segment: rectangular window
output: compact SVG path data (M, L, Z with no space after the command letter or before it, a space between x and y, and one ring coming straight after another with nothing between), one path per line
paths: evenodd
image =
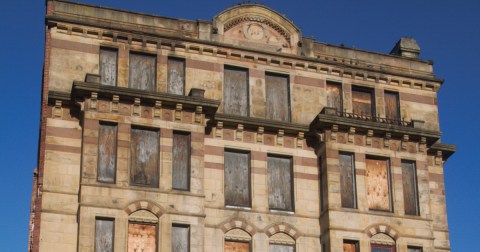
M250 207L250 154L245 152L240 152L236 151L226 150L224 154L224 183L225 201L225 205L230 206Z
M375 116L375 107L373 97L373 90L369 89L354 87L352 89L352 100L353 114L358 115L369 117Z
M224 252L250 252L250 244L249 242L231 241L225 241L224 248Z
M407 252L423 252L423 248L422 247L412 246L408 246L407 248Z
M349 208L356 208L356 192L355 173L354 158L353 154L349 153L339 153L340 171L340 175L341 195L342 207Z
M336 108L337 112L342 112L343 110L342 90L341 85L342 84L338 83L327 82L326 88L327 96L327 102L326 107L332 108Z
M399 103L399 98L398 93L390 92L386 92L384 93L385 105L385 115L387 119L392 120L398 120L398 122L401 118L400 116Z
M274 244L270 244L269 247L269 252L294 252L295 250L295 246L293 245L286 245Z
M416 170L414 161L402 161L402 174L403 188L404 202L405 214L410 215L419 215L418 196L417 181Z
M114 49L106 48L100 48L100 59L99 70L101 82L102 85L115 86L116 86L117 80L117 66L118 50Z
M159 175L158 161L159 159L159 130L154 130L135 128L131 128L131 165L130 178L131 184L153 187L158 187Z
M224 72L224 95L223 99L224 113L237 115L244 116L248 116L248 105L249 101L248 90L248 70L239 68L229 67L225 67Z
M167 87L167 93L180 95L184 95L185 91L185 60L176 58L168 58L167 67L168 67L167 82L168 82Z
M129 88L150 91L155 91L156 83L156 56L137 53L130 53L129 64Z
M371 246L372 252L395 252L395 247L390 245L386 245L372 244Z
M388 160L380 159L366 158L366 172L367 192L367 196L369 209L374 210L387 211L391 211L391 200L390 173L389 164Z
M190 133L182 132L174 132L173 137L173 147L172 170L172 186L174 189L185 190L190 190L190 159L191 158L190 151L191 147L190 142Z
M265 77L266 93L266 119L281 121L290 121L290 109L289 86L289 80L288 76L285 76L267 73Z
M113 252L114 250L114 220L112 219L96 219L95 224L95 252Z
M172 252L186 252L190 251L190 228L189 226L177 225L173 225L172 228Z
M128 226L128 252L144 251L155 252L157 251L157 226L154 224L134 223L130 222Z
M117 144L117 125L105 123L101 122L99 130L98 156L97 180L100 182L111 183L115 183L116 164Z
M358 241L350 240L344 240L343 243L343 252L359 252L359 243Z
M269 196L268 194L269 205L270 209L277 210L294 211L293 196L293 182L292 169L293 171L292 162L292 158L288 157L268 156L267 160L268 178L268 188Z

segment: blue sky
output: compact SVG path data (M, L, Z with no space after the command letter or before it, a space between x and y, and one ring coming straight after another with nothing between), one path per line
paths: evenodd
M445 165L447 204L452 251L470 251L478 248L478 232L480 228L480 182L480 166L476 160L479 153L480 93L479 82L475 77L480 71L480 0L441 1L435 0L413 0L391 1L387 0L285 1L264 0L260 2L284 14L300 28L304 36L312 36L318 41L337 45L341 44L365 50L388 53L401 36L410 36L416 38L422 50L421 58L434 60L436 75L446 80L439 93L440 126L443 133L442 142L458 144L458 150ZM0 223L0 243L3 251L26 251L27 245L32 172L37 163L37 153L43 54L44 48L44 19L45 7L44 0L2 1L2 14L0 18L0 45L2 49L0 64L0 116L0 191L2 195L0 215L5 217ZM125 0L77 0L87 3L165 16L193 19L211 20L214 15L238 1L190 0L177 1Z

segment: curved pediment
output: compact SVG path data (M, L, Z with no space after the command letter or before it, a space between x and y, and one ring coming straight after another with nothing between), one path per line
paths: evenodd
M289 20L275 11L262 5L254 4L242 4L230 8L226 10L214 17L213 23L218 33L220 41L233 44L239 46L254 47L258 49L276 52L295 53L297 48L300 37L300 30Z

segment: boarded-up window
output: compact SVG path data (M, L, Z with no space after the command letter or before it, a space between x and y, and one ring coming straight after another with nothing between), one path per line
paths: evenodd
M225 201L225 205L232 206L250 207L250 160L249 153L239 152L226 150L224 154L224 181Z
M340 173L341 195L342 207L349 208L356 208L356 197L355 176L354 159L353 154L349 153L339 153L340 169Z
M390 245L371 244L371 251L374 252L395 252L395 247Z
M289 88L289 84L288 77L279 75L270 74L266 74L265 78L266 88L266 119L276 120L281 121L290 121L290 109Z
M405 214L410 215L419 215L418 199L417 186L417 179L416 174L415 163L411 161L402 161L402 172L403 190L404 200Z
M112 124L102 123L100 124L99 133L98 158L98 162L97 179L99 182L114 183L115 181L116 162L117 144L117 126Z
M223 99L224 113L229 114L244 116L248 116L248 71L245 69L234 68L230 67L224 69L224 92Z
M387 119L394 120L400 120L400 116L399 103L398 93L386 92L384 93L385 105L385 114Z
M96 219L95 226L95 252L113 252L114 250L114 220L112 219Z
M129 223L128 228L128 252L136 252L140 251L145 252L157 252L157 229L156 225L151 224L135 223Z
M343 252L359 252L359 245L358 241L348 240L344 240L343 243Z
M189 190L190 186L190 134L183 132L174 132L173 137L173 147L172 170L172 187L175 189L185 190Z
M270 209L292 211L294 210L292 194L293 188L292 163L292 159L288 157L268 156L267 160L268 166L268 190L269 194L268 196Z
M168 79L167 92L171 94L184 95L185 83L185 61L182 59L173 58L169 58L167 63L168 67Z
M407 252L422 252L423 250L423 248L421 247L412 246L408 246Z
M249 242L231 241L225 241L224 248L224 252L250 252L250 244Z
M295 246L293 245L286 245L274 244L270 244L269 247L269 252L294 252L295 250Z
M173 226L172 227L172 252L188 252L190 247L190 227L188 226L175 225Z
M131 88L150 91L155 91L156 75L156 57L152 55L148 55L136 53L130 53L129 66L129 87Z
M158 165L159 147L159 130L152 130L132 128L131 133L131 169L130 180L132 184L153 187L158 187L159 171Z
M112 86L116 86L117 80L117 57L118 51L113 49L104 48L100 48L100 56L99 73L100 71L101 84L104 85Z
M388 164L388 160L380 159L366 159L366 173L367 191L368 205L371 210L391 211L390 192L390 174Z
M352 88L352 100L353 114L371 117L375 115L373 98L373 94L372 90L366 89L356 88Z
M343 110L342 91L341 84L334 83L328 82L326 86L327 96L327 107L334 108L339 112L342 112Z

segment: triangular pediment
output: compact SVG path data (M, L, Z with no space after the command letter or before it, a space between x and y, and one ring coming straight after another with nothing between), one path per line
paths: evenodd
M258 49L276 52L292 53L296 53L297 48L300 37L300 30L289 20L282 15L262 5L254 4L241 4L228 9L219 14L215 17L213 22L219 36L221 42L233 44L239 46L254 47Z

